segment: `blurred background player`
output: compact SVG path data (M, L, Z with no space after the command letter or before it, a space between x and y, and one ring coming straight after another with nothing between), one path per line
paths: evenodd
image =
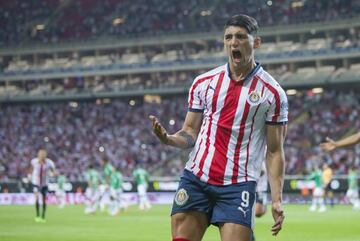
M134 179L137 186L137 190L139 198L139 209L142 210L147 210L151 208L151 205L147 197L147 190L148 186L149 176L148 172L144 169L140 167L138 167L134 170L133 175Z
M332 207L334 207L334 195L333 190L331 186L332 176L333 178L333 172L331 168L328 164L324 163L322 168L323 168L322 176L324 185L325 186L324 193L325 203L329 203L327 201L327 199L329 199L331 208Z
M348 178L348 189L346 193L346 196L352 205L354 210L360 210L360 203L358 189L358 182L357 171L355 167L349 167Z
M319 212L325 212L326 210L326 208L324 200L324 193L322 173L321 169L317 166L316 166L314 170L307 179L310 180L314 180L315 182L315 186L313 190L313 195L312 204L309 210L312 211L312 212L317 210L317 203L319 206Z
M340 148L354 145L360 143L360 132L358 132L354 134L342 139L335 141L328 137L326 138L326 142L320 144L320 146L324 151L329 152L333 151L336 149ZM354 209L359 209L358 188L356 168L350 166L348 173L348 186L349 186L347 191L346 196L349 200L354 206Z
M65 207L66 203L66 196L65 185L66 179L65 175L61 174L62 175L58 175L57 179L57 183L58 185L55 193L58 201L58 207L61 209Z
M87 214L91 213L95 213L97 209L98 208L100 195L99 190L100 177L99 173L94 167L91 163L85 175L85 176L87 183L87 187L85 193L85 213Z
M44 223L46 222L45 218L46 210L46 197L48 190L48 186L50 175L56 175L55 166L54 162L47 157L47 153L45 149L39 149L37 157L31 160L31 167L33 191L35 195L35 203L36 213L35 222L39 222ZM40 193L42 196L42 213L40 216L40 202L39 204Z
M114 216L118 214L120 210L127 207L126 203L124 202L122 198L123 188L122 189L123 183L123 179L122 174L117 170L115 168L111 175L110 180L111 178L110 195L110 202L109 209L108 211L110 215Z
M110 201L110 192L111 176L115 169L109 161L107 157L103 157L102 159L103 171L102 185L100 187L100 196L101 194L100 201L100 209L101 211L105 211L106 207L109 205Z

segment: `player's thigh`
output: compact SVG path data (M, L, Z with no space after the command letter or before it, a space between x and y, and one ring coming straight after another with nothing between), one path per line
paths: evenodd
M220 235L222 241L251 241L252 231L249 227L244 226L240 224L230 223L221 223L219 226Z
M190 212L178 213L171 216L171 222L172 238L182 238L187 239L193 241L200 241L202 238L208 226L208 217L206 213L195 211L188 211Z
M33 192L36 200L38 200L40 194L40 190L39 186L35 185L33 185Z
M210 222L212 224L220 226L220 224L229 223L238 224L247 227L251 230L254 224L255 208L255 194L256 182L246 182L221 187L213 186L213 194L216 199L213 201L215 202Z

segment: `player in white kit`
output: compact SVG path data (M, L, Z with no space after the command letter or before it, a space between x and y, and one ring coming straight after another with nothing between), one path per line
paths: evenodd
M36 213L35 222L39 222L46 223L45 217L46 209L46 195L48 191L48 186L50 175L56 175L55 165L53 161L47 158L47 153L45 149L39 149L37 157L31 160L31 164L32 168L31 172L32 174L32 180L33 190L35 197L35 203ZM42 194L42 213L40 216L40 205L39 201L40 197L40 194Z

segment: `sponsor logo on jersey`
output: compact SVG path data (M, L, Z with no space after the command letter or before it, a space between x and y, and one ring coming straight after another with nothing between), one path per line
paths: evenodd
M178 206L182 206L183 205L188 201L189 197L188 193L187 192L184 188L180 188L176 194L175 198L175 202Z

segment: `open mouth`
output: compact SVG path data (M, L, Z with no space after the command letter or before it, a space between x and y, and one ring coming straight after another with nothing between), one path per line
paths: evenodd
M234 61L239 62L241 61L241 52L238 50L233 50L232 52L232 56Z

